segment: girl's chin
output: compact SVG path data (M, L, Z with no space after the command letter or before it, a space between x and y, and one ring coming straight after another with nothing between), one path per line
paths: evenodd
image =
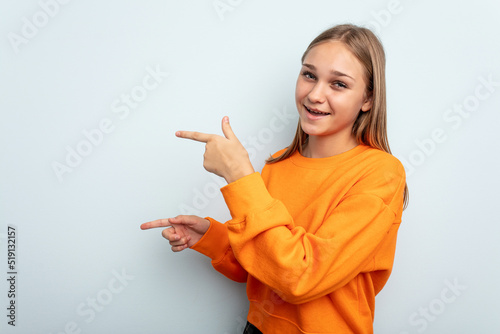
M317 136L322 134L323 132L318 126L309 124L308 122L301 121L301 127L304 132L305 133L310 136Z

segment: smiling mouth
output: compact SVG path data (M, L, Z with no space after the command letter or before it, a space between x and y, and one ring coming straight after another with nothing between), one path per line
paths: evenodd
M322 112L317 110L313 110L304 105L305 109L311 114L317 116L326 116L332 114L330 113Z

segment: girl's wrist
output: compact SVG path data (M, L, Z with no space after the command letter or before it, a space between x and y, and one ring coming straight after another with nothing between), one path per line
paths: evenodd
M228 184L234 182L239 179L254 173L255 172L252 166L251 165L249 166L245 166L238 170L233 170L228 175L224 177L226 181Z

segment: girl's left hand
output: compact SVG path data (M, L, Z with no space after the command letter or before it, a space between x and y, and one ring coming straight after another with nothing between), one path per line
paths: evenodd
M233 182L242 177L254 173L253 167L249 159L248 153L235 135L230 126L228 117L226 115L222 120L222 129L224 137L213 134L207 134L198 132L186 131L176 131L176 137L184 138L206 143L203 166L206 170L222 177L229 183Z

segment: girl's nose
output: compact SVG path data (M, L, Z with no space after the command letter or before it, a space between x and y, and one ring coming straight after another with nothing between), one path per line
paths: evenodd
M307 96L311 103L316 103L320 104L324 102L325 100L325 96L323 91L324 87L321 83L316 83L312 88L308 95Z

